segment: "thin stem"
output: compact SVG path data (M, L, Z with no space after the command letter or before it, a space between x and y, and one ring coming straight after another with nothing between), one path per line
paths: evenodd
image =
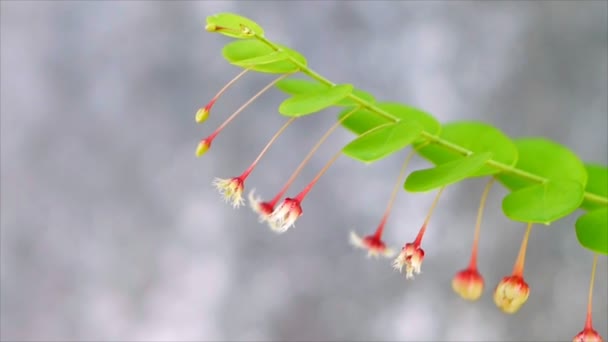
M496 178L491 177L484 189L482 195L479 206L474 234L473 245L469 265L469 269L473 270L477 270L477 264L478 246L480 231L481 223L486 201L490 190Z
M281 190L277 194L269 203L273 206L277 203L287 190L302 170L303 168L312 157L322 144L340 125L345 119L358 110L357 108L349 112L345 115L341 119L331 126L315 145L314 145L306 156L298 166L287 181Z
M518 256L513 269L513 276L523 277L527 247L529 237L533 224L534 223L530 222L527 227L520 249Z
M297 119L297 117L292 117L274 134L263 149L252 163L243 173L240 177L244 181L250 174L253 170L257 164L269 149L270 147L276 140L285 130L285 129Z
M301 202L320 178L329 168L337 159L342 153L341 149L333 156L317 174L309 184L295 197L296 199L297 200Z
M275 79L267 85L261 90L253 96L247 101L230 116L209 136L209 140L213 140L221 130L235 118L239 114L254 101L260 96L273 86L279 81L285 78L291 74L284 74Z
M589 288L588 300L587 313L586 321L585 325L585 329L592 329L592 305L593 289L598 259L598 255L594 254L593 264L592 269L591 278Z
M376 238L380 239L383 233L384 228L387 220L389 216L395 201L397 193L398 193L402 186L403 179L408 165L411 159L415 155L415 151L413 148L408 154L402 166L392 191L387 205L381 221L374 235Z
M433 212L436 206L441 195L445 188L445 186L438 191L438 192L435 197L424 221L423 225L420 230L414 242L415 245L420 245L421 243L429 222Z
M212 101L214 102L229 88L237 81L249 71L251 70L251 68L247 68L242 71L230 81L213 97Z
M513 175L537 183L546 183L548 179L540 176L491 159L486 161L486 165L501 171L503 173ZM422 131L420 136L428 141L464 156L470 155L474 152L441 138L426 131ZM383 117L391 121L396 122L400 120L371 102L367 101L352 93L347 96L357 103L363 108L367 109L371 112ZM334 86L335 84L296 59L292 55L287 55L288 59L293 63L299 67L301 71L319 82L329 86ZM584 197L587 201L606 206L608 205L608 197L585 192ZM255 38L277 51L281 50L278 46L264 37L255 34Z

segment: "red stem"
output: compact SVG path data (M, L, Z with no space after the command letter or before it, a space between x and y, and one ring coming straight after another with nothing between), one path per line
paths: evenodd
M269 149L270 147L276 140L285 130L289 125L295 121L297 117L292 117L274 134L263 149L252 163L243 173L240 177L243 182L250 174L253 170L257 164Z
M260 96L269 89L282 79L284 79L291 74L285 74L275 79L267 85L261 90L253 96L247 101L231 115L207 138L211 141L216 137L219 132L235 118L248 106Z
M534 223L530 222L527 227L520 249L518 256L513 269L513 276L523 277L527 247L529 237L533 224Z
M471 270L477 270L478 243L479 243L480 230L483 213L486 201L490 190L495 180L492 176L484 188L482 195L479 206L474 234L473 245L472 249L471 256L468 268Z
M287 181L281 190L277 194L269 203L270 205L274 206L278 202L288 189L307 163L312 157L316 151L320 148L321 144L328 138L332 132L339 127L341 123L353 113L360 109L357 107L350 112L345 115L333 125L330 127L320 139L312 148L307 155L298 166Z
M413 148L408 154L405 160L402 165L401 169L391 193L389 200L381 221L374 234L374 238L380 240L382 236L384 229L385 225L387 221L395 201L398 191L401 187L406 170L409 163L411 159L415 154L415 150Z
M295 198L297 201L302 202L305 197L314 186L321 177L337 159L342 153L341 149L333 156L317 174L313 179Z
M585 325L585 330L589 330L592 329L592 300L593 288L595 277L597 267L598 255L594 254L593 264L589 289L588 299L587 314Z
M446 187L442 187L438 192L433 201L431 207L428 212L424 222L414 242L414 245L419 246L421 243L431 217L435 207L441 195L445 188Z

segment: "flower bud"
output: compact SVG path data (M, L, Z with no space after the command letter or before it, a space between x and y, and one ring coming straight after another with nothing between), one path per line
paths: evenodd
M482 276L478 271L474 269L468 268L457 273L452 281L452 287L454 291L464 299L467 300L474 301L480 298L482 294L484 286L484 281Z
M196 156L199 157L200 157L208 151L211 145L211 140L207 138L202 140L201 140L197 147L196 152Z
M603 342L603 340L601 336L600 336L598 332L591 328L586 328L578 334L573 338L573 342Z
M512 275L503 278L494 291L494 299L496 306L506 313L512 314L518 311L528 299L530 291L528 284L524 281L523 277Z
M201 107L196 113L195 120L197 123L201 123L205 121L209 118L209 109L208 111L207 107Z

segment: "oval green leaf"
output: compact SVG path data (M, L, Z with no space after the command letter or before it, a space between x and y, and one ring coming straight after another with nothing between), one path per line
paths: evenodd
M492 159L512 167L517 162L518 156L517 146L502 131L486 123L474 121L457 121L443 125L441 132L440 137L450 142L461 146L475 153L487 152L491 152L493 156ZM436 165L438 165L461 158L463 156L433 144L418 148L418 153L422 156ZM471 176L484 176L494 174L500 171L489 166L484 166Z
M237 60L231 63L239 66L247 68L247 67L251 67L287 60L289 55L284 51L274 51L272 53L251 58L242 60Z
M554 221L564 217L568 215L577 209L583 200L584 190L581 184L575 181L561 180L556 180L519 189L510 193L503 199L502 206L503 211L508 218L516 221L549 224Z
M466 157L457 159L453 161L445 163L433 168L414 171L407 178L404 186L406 191L415 192L423 192L446 186L460 181L469 177L482 167L486 161L492 158L492 154L488 152L469 155Z
M264 31L257 23L250 19L231 13L220 13L206 17L206 30L210 32L217 32L224 35L235 38L250 38L255 35L264 36Z
M343 148L343 153L352 158L363 162L370 163L386 157L410 145L422 130L421 126L412 122L400 122L395 124L388 124L381 126L369 131L353 140Z
M288 78L280 80L275 86L280 90L288 94L293 95L298 95L310 93L320 91L329 88L329 87L321 83L314 81L305 79L293 78Z
M256 59L275 58L277 52L286 54L287 59L256 65L251 67L254 71L269 73L277 73L279 74L299 71L299 67L287 58L293 58L302 64L306 65L306 59L299 53L287 47L276 44L280 47L280 51L276 51L264 43L257 40L241 40L231 42L225 45L222 51L223 56L230 63L238 66L242 66Z
M601 165L587 163L585 166L587 172L588 178L586 187L585 191L591 194L604 197L608 197L608 167ZM594 209L603 208L604 206L590 201L586 198L582 205L583 208L589 210Z
M424 131L434 135L438 134L441 129L440 123L431 115L419 109L394 102L380 102L375 104L376 106L390 114L399 120L409 121L413 121L422 126ZM342 122L342 126L354 133L359 135L377 127L392 122L391 120L366 109L361 109L351 115ZM339 114L339 119L343 118L347 111L345 111Z
M584 188L587 182L587 172L584 165L576 155L564 146L550 140L543 138L524 138L520 139L515 139L514 142L518 150L518 160L515 166L520 169L545 178L549 180L567 180L579 182ZM510 190L515 190L535 184L533 181L506 174L498 174L497 179Z
M276 87L280 90L292 95L299 95L313 92L329 88L327 85L314 81L305 79L289 78L277 82ZM355 88L354 87L352 94L369 103L375 103L375 98L371 93ZM335 104L337 106L355 106L359 104L352 99L348 98L344 98Z
M282 102L279 107L279 112L286 116L295 117L312 114L335 104L352 93L353 86L349 84L341 84L330 88L319 90L314 92L296 95Z
M577 239L582 246L594 252L605 254L608 254L608 208L605 208L588 212L578 218L575 224Z

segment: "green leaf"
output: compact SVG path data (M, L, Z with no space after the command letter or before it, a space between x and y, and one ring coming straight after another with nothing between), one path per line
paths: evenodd
M394 124L387 124L376 128L365 133L352 141L343 148L343 153L352 158L368 163L381 159L410 145L422 130L421 126L412 122L401 122Z
M475 154L449 162L440 165L434 168L419 170L412 172L407 178L404 186L406 191L415 192L423 192L446 186L457 182L469 177L482 167L486 161L492 158L492 154L488 152Z
M594 252L605 254L608 254L608 208L605 208L588 212L578 218L575 224L577 239L582 246Z
M288 78L277 82L276 87L280 90L292 95L297 95L309 93L329 88L327 85L312 80L292 78ZM373 95L360 89L355 88L352 92L354 95L369 103L374 103L375 99ZM352 99L345 98L335 104L337 106L354 106L359 104Z
M341 84L330 88L319 90L314 92L296 95L282 102L279 107L279 112L286 116L294 117L306 115L314 113L333 105L347 96L353 91L353 86L349 84Z
M206 30L210 32L217 32L224 35L235 38L250 38L255 35L264 36L264 31L257 23L250 19L231 13L219 13L206 18Z
M485 123L473 121L458 121L443 125L441 132L440 137L450 142L461 146L475 153L487 152L491 152L493 156L493 160L512 166L517 162L518 154L516 145L502 132L497 128ZM418 149L419 154L433 163L438 165L461 158L462 156L439 146L430 144ZM494 174L500 171L489 166L484 166L471 176L484 176Z
M413 121L420 125L427 132L435 135L439 133L441 129L439 122L431 115L419 109L394 102L378 102L376 106L392 115L397 119L407 121ZM358 135L362 134L381 125L392 123L392 121L380 115L374 113L366 109L361 109L351 115L342 122L342 126ZM343 111L339 116L339 120L343 118L347 111Z
M520 169L545 178L549 180L567 180L579 182L584 187L587 182L587 172L583 164L575 154L565 147L553 141L543 138L523 138L521 139L515 139L514 142L518 150L518 160L515 166ZM538 183L515 176L506 174L498 174L497 179L509 189L515 190Z
M305 79L291 78L291 77L279 81L275 85L278 89L291 95L296 95L305 94L322 90L329 88L329 87L323 84L318 82Z
M267 64L275 62L283 61L288 59L288 54L284 51L276 51L271 53L247 59L234 61L233 64L243 67L250 67L254 66Z
M252 65L251 61L256 59L260 60L277 58L277 51L262 42L255 40L240 40L230 42L223 47L222 52L225 59L232 64L239 66L243 66L248 63ZM258 63L251 69L259 72L270 73L276 73L280 74L285 73L295 72L299 70L298 66L289 60L285 59L267 63ZM293 58L302 64L306 65L306 59L299 53L287 47L277 44L280 48L279 55L284 52L287 58Z
M587 170L588 179L585 191L589 193L594 194L599 196L608 197L608 167L596 164L589 164L585 164L586 172ZM588 201L586 198L582 205L583 208L588 210L602 208L605 206Z
M584 194L584 190L581 184L575 181L563 180L555 180L543 184L539 184L519 189L507 195L503 200L502 205L503 211L507 217L515 221L530 222L549 224L554 221L564 217L576 210L582 202Z

